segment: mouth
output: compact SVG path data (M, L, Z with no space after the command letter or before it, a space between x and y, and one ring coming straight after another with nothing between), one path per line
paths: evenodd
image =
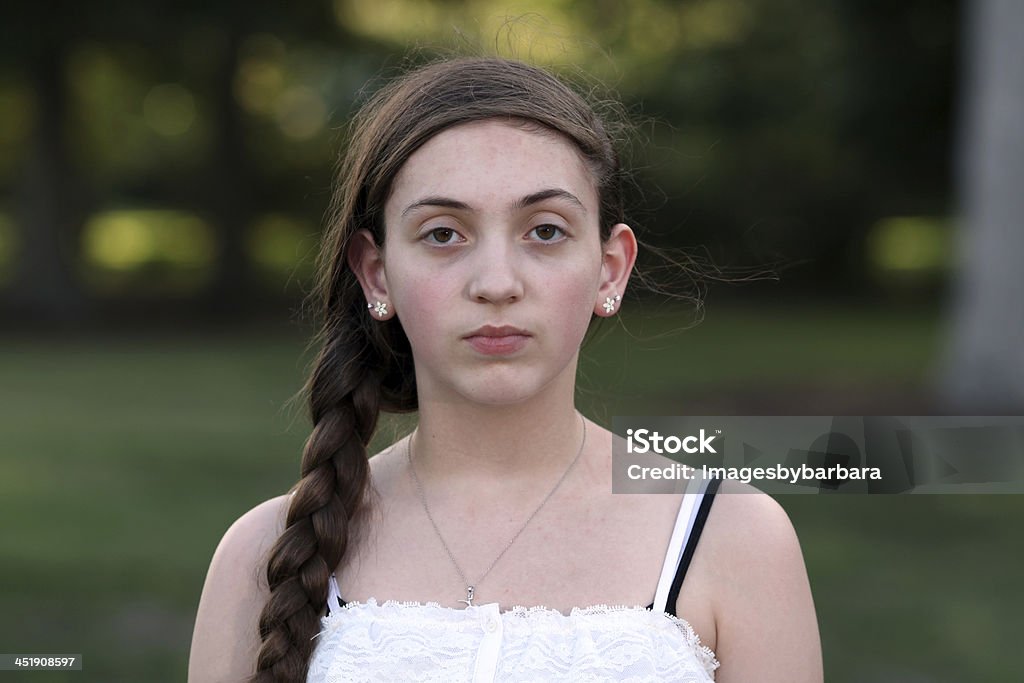
M527 331L511 326L499 326L485 325L470 333L463 338L477 351L486 355L506 355L514 353L525 347L532 335Z

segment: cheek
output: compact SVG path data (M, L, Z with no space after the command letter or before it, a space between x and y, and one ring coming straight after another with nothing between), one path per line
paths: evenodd
M438 276L438 271L433 268L428 268L414 261L400 258L396 255L386 268L388 289L396 313L410 340L415 343L434 339L437 324L451 307L454 294L451 290L453 283L450 279Z
M552 314L558 317L564 322L563 326L566 342L571 341L578 344L582 339L592 319L594 300L597 290L597 275L592 268L582 268L574 273L566 273L564 278L559 278L557 282L553 282L552 293L554 301L550 304Z
M394 307L408 335L419 338L424 330L430 338L429 330L451 305L450 293L445 291L440 283L435 279L434 281L408 282L394 291Z
M429 312L435 312L444 308L452 295L444 290L444 284L439 277L432 280L428 279L418 282L409 281L395 293L396 310L408 312L414 314L421 314Z

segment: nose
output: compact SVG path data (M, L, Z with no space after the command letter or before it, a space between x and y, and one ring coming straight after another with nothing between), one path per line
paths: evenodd
M499 239L492 239L480 244L474 257L471 276L468 285L468 295L472 301L480 303L505 304L520 300L524 293L524 285L520 266L517 262L515 248Z

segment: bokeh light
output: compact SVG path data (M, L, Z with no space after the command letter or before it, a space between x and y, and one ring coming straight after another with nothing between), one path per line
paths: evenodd
M162 135L169 137L178 136L190 130L196 118L196 108L194 99L190 91L178 83L166 83L152 87L145 97L143 104L143 116L152 129Z
M100 291L116 291L145 284L144 290L148 292L187 292L199 288L208 280L215 258L216 244L212 227L196 215L182 211L146 208L142 209L116 209L97 214L86 223L82 236L82 252L84 272L87 281Z
M319 235L316 227L284 214L275 213L263 216L253 224L247 243L250 258L264 276L265 282L274 285L284 282L289 282L294 278L303 282L312 276L315 256Z
M869 261L873 271L880 280L892 282L920 282L935 279L952 266L952 236L948 219L929 217L891 217L878 222L869 232L866 243Z

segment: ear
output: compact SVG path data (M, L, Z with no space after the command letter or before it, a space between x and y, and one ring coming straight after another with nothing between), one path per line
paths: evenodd
M385 320L395 315L388 293L387 281L382 250L376 245L372 235L366 230L360 230L351 237L346 253L347 263L360 283L372 317L379 320Z
M602 262L601 281L594 310L597 315L604 317L612 316L619 311L621 304L621 297L624 293L637 256L637 242L634 234L628 226L620 223L614 226L609 237L602 245Z

